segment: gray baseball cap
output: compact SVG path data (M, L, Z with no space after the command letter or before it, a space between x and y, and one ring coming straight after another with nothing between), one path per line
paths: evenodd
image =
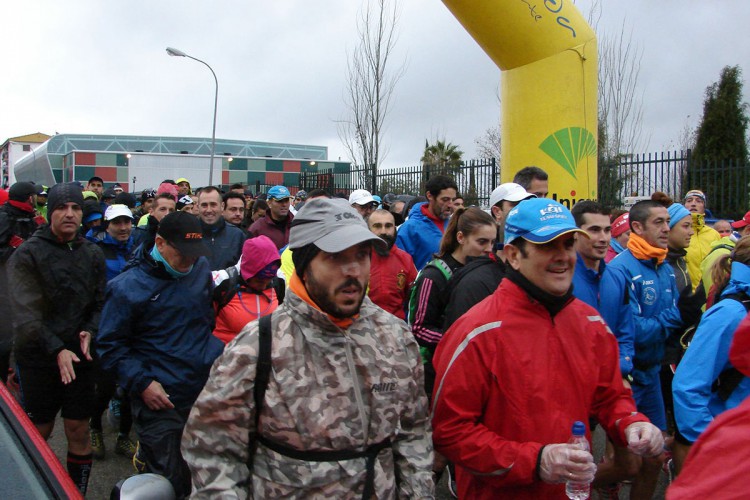
M313 243L322 250L329 253L336 253L366 241L371 241L376 244L386 247L386 242L371 232L366 223L356 210L350 206L347 200L339 198L315 198L307 201L302 209L295 215L290 229L289 248L293 250Z

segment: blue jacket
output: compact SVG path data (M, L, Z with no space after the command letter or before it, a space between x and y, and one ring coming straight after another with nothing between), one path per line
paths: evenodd
M415 265L418 271L422 269L431 259L434 253L438 252L443 233L432 220L427 217L422 213L421 208L426 202L414 204L409 213L409 217L404 224L399 227L396 242L397 246L411 255Z
M612 326L618 324L612 320L617 316L624 299L624 289L629 291L629 300L635 326L633 363L635 368L633 372L634 378L638 381L638 371L647 371L658 367L663 359L666 340L672 330L682 328L682 321L676 303L679 295L672 266L665 262L659 265L652 260L637 260L628 249L624 251L609 263L608 270L602 281L602 290L607 292L601 294L601 310L605 320Z
M141 260L114 279L107 286L106 301L97 338L97 350L104 369L116 372L120 385L137 397L155 380L163 386L171 401L178 408L189 408L203 388L213 362L223 351L223 343L212 335L214 315L211 303L212 284L210 267L204 257L198 260L188 275L177 279L170 276L161 263L156 263L149 254L144 254Z
M124 269L134 249L133 236L131 235L127 241L122 243L114 239L105 231L101 231L95 232L93 228L86 235L87 239L97 244L102 250L105 256L106 270L106 278L108 282L121 273Z
M729 360L729 350L736 328L747 313L745 306L737 300L722 299L704 313L690 345L678 367L672 384L673 390L675 419L680 433L693 443L717 415L739 405L750 393L750 380L747 376L731 394L727 401L723 401L711 389L713 383L721 373L732 366ZM722 296L743 292L750 295L750 267L741 263L733 262L730 281Z
M632 311L629 305L629 296L624 293L624 286L620 295L619 308L614 303L605 315L601 305L600 294L603 284L603 278L612 272L602 259L600 263L598 272L587 268L580 255L578 255L573 280L573 293L575 297L583 301L600 312L604 320L616 336L618 340L621 373L624 378L633 370L633 357L635 328Z

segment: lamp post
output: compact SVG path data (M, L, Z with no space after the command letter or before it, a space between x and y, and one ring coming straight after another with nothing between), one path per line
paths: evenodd
M213 118L212 137L210 158L209 181L209 185L213 185L213 164L215 153L215 135L218 98L218 80L214 71L208 63L187 54L175 48L167 47L166 51L170 56L185 57L201 63L207 67L211 72L215 81L215 90L214 111Z

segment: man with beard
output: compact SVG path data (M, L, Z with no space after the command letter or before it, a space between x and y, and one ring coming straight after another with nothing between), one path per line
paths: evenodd
M270 315L247 325L214 364L208 381L191 412L181 445L193 477L193 498L237 497L272 498L433 498L431 469L433 458L427 399L422 389L423 373L417 345L406 324L374 305L365 293L369 281L372 246L386 247L385 241L371 233L358 213L345 200L320 198L309 200L295 218L289 235L295 269L283 304Z
M393 214L387 210L379 209L371 213L367 222L370 231L385 241L387 245L386 249L375 245L371 258L371 275L370 286L368 295L375 304L401 319L405 320L405 306L409 298L410 286L416 279L417 272L412 259L410 255L394 245L397 233Z

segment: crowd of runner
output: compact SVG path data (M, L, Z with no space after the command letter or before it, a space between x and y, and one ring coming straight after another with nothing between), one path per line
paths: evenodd
M750 407L742 403L750 393L750 254L750 212L737 221L712 220L705 193L693 189L677 202L659 191L625 211L583 199L569 209L548 197L548 174L529 166L491 193L488 207L465 206L453 177L431 176L423 193L377 195L359 188L348 195L275 186L259 194L243 186L194 188L187 179L168 180L135 196L98 178L47 186L21 181L0 192L0 374L43 437L49 438L59 413L67 440L67 471L82 493L109 448L132 459L137 472L158 472L170 481L177 497L434 498L434 485L446 472L451 493L460 498L561 498L567 482L590 483L600 498L617 498L623 484L630 483L630 498L652 498L660 473L669 477L668 498L742 497L741 474ZM606 432L607 448L600 462L567 441L575 421L584 422L588 439L598 425ZM103 417L109 414L119 430L115 443L104 443Z

